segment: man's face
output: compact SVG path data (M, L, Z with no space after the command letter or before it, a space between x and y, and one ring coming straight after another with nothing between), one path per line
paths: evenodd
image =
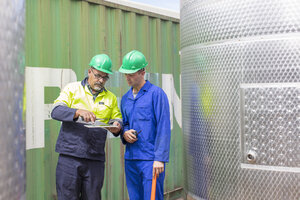
M125 74L128 85L134 87L139 86L144 80L145 71L140 71L130 74Z
M99 91L103 88L104 88L106 82L109 78L108 74L92 68L90 68L88 72L88 80L89 84L93 90L98 91Z

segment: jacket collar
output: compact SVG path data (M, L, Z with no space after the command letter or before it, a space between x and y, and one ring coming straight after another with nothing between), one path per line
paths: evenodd
M146 82L140 90L137 95L135 99L133 96L133 94L132 90L133 92L133 87L131 87L131 90L130 88L128 98L133 100L137 99L149 90L149 89L152 85L147 79Z
M146 81L146 82L142 88L141 89L141 90L146 91L148 91L152 84L147 80Z
M86 77L81 81L81 85L85 88L86 85L88 85L88 77ZM104 92L105 90L107 92L106 88L104 88Z

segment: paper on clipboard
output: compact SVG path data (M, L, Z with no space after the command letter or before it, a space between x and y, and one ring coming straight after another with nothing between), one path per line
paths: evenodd
M108 125L94 125L90 124L92 125L84 125L85 127L90 128L114 128L119 126L111 125L106 124Z
M84 124L85 127L90 128L110 128L119 127L115 125L111 125L100 121L101 120L106 120L104 119L96 118L96 121L94 122L85 122L82 117L79 117L77 121L77 123L81 123Z

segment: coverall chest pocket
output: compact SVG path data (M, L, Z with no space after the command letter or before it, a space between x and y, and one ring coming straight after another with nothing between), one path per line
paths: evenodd
M147 106L138 106L136 110L136 115L137 119L145 121L149 121L150 120L152 115L151 111L151 107Z

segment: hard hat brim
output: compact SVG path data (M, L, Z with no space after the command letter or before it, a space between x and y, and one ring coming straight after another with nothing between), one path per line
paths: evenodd
M134 73L142 69L128 70L130 69L124 69L122 65L119 69L119 72L123 73L130 74Z
M94 66L90 64L89 66L90 66L99 71L110 74L114 74L112 72L101 68L94 67Z
M113 73L107 70L101 69L98 70L103 72L105 72L103 73L113 74Z

